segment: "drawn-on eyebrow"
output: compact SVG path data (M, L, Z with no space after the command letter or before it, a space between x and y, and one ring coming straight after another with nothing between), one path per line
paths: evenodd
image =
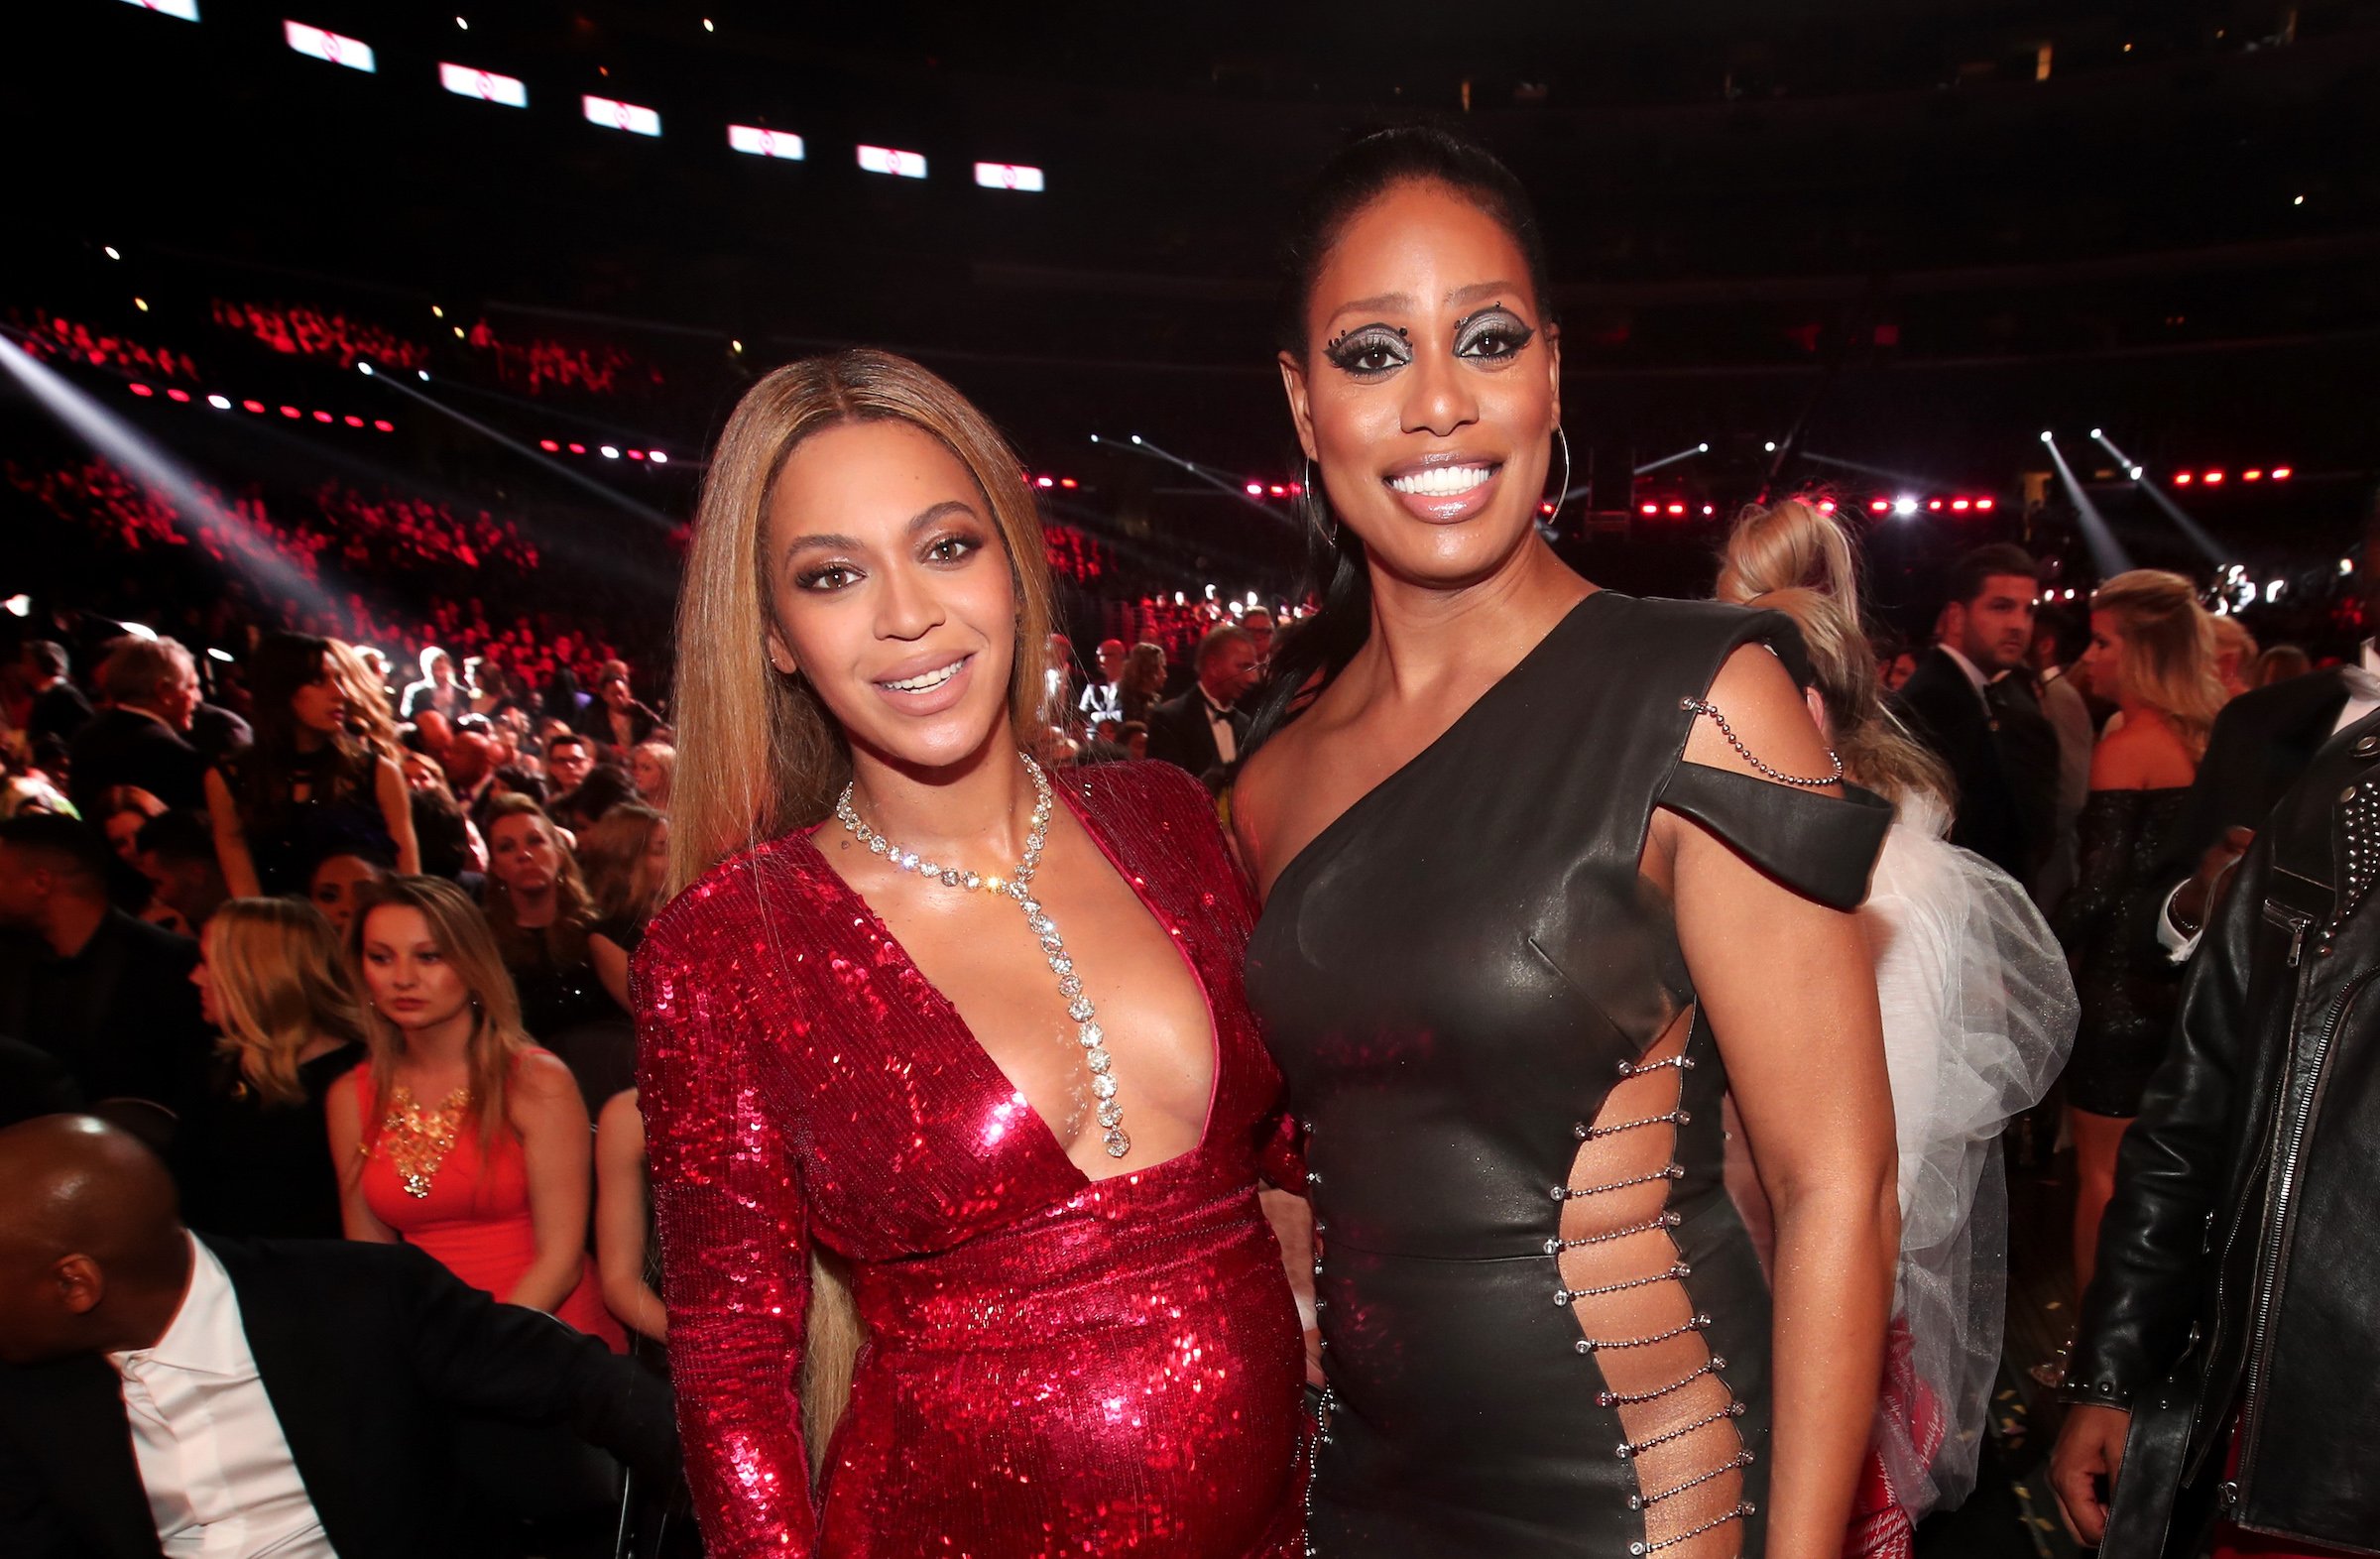
M1329 318L1333 321L1350 313L1380 313L1413 308L1413 299L1408 295L1397 293L1352 300L1340 306ZM1522 290L1519 285L1509 281L1498 280L1468 285L1452 291L1445 296L1444 302L1452 307L1500 295L1518 295Z
M793 538L782 550L787 557L813 549L860 550L864 544L853 538L839 534L813 534ZM904 526L905 533L913 535L953 515L961 514L977 519L973 506L961 500L946 500L930 506L911 518Z

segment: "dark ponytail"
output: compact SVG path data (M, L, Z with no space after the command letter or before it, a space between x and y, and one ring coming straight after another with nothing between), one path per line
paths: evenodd
M1436 183L1462 195L1504 228L1521 252L1539 307L1551 323L1551 289L1545 246L1532 204L1516 178L1486 149L1440 129L1410 126L1372 132L1346 146L1328 162L1310 187L1283 249L1283 279L1275 324L1276 346L1303 364L1308 360L1307 317L1317 277L1348 222L1387 192L1405 183ZM1371 591L1365 549L1358 536L1334 519L1317 470L1299 502L1309 543L1305 594L1320 599L1320 610L1279 634L1273 649L1271 676L1258 701L1245 752L1251 752L1289 721L1354 659L1370 632Z

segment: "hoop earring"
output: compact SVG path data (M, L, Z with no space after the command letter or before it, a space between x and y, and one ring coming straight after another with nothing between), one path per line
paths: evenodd
M1554 433L1562 457L1562 480L1552 500L1553 512L1543 517L1543 523L1550 526L1558 520L1560 511L1569 494L1572 471L1572 462L1565 429L1557 423Z
M1323 492L1314 482L1313 462L1310 457L1301 457L1303 481L1302 490L1307 501L1306 508L1308 520L1321 535L1325 542L1335 548L1337 540L1338 524L1335 518L1327 518L1328 504Z

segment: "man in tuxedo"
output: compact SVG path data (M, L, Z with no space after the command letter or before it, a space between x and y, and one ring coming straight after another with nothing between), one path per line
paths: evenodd
M566 1427L665 1484L677 1465L667 1388L654 1377L546 1315L495 1302L412 1247L364 1243L201 1241L179 1224L171 1176L136 1139L87 1116L49 1116L0 1132L0 1552L14 1559L158 1559L163 1552L303 1559L405 1559L501 1553L505 1523L470 1505L457 1468L455 1425L465 1417Z
M1233 707L1259 679L1253 638L1239 626L1225 625L1212 630L1200 643L1195 657L1196 684L1179 697L1154 705L1148 713L1147 757L1171 763L1202 779L1237 762L1250 718Z
M1959 794L1949 841L1987 858L2020 882L2031 881L2035 861L2047 854L2055 824L2058 779L2058 740L2022 673L2031 647L2039 574L2037 561L2012 543L1994 543L1967 552L1955 566L1937 644L1924 655L1896 696L1896 708L1913 733L1950 768Z
M99 689L110 706L90 720L70 743L70 796L81 815L97 816L101 794L110 787L127 784L149 791L169 807L203 810L205 760L187 739L201 691L194 660L183 647L172 639L126 638L117 642L98 672Z
M1122 678L1129 648L1119 639L1105 639L1098 645L1095 656L1100 677L1084 688L1077 706L1083 722L1093 726L1102 721L1122 722Z

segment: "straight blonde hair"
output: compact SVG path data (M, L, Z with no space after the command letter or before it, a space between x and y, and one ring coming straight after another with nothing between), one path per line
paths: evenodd
M658 908L665 886L664 870L653 865L651 847L654 832L668 825L664 813L641 803L623 803L608 810L600 819L578 833L577 857L593 911L600 920L626 919L641 929Z
M476 1117L482 1146L490 1146L505 1124L507 1086L512 1068L532 1043L523 1029L518 995L485 916L458 887L443 879L423 876L393 876L362 888L349 938L349 967L355 991L369 991L362 960L369 920L380 909L402 907L417 910L427 923L433 944L463 982L469 995L474 1026L466 1050L470 1112ZM406 1046L402 1030L367 1001L362 1021L374 1093L373 1107L363 1123L367 1146L376 1139Z
M363 1039L361 1013L332 926L312 904L289 899L251 898L229 899L207 920L202 933L203 956L222 1025L218 1051L234 1059L245 1082L270 1106L301 1105L305 1098L298 1074L300 1052L319 1036L352 1043Z
M2123 638L2117 668L2125 694L2158 711L2171 723L2195 759L2202 758L2214 719L2229 695L2217 672L2214 619L2200 603L2191 581L2176 572L2135 568L2101 583L2090 599L2091 612L2106 612L2117 618Z
M1861 617L1856 551L1841 521L1800 498L1747 508L1738 515L1726 544L1716 594L1721 601L1782 611L1799 626L1832 733L1832 741L1849 777L1899 804L1916 795L1930 795L1948 810L1955 805L1954 784L1948 769L1904 729L1883 700L1881 679Z
M795 448L818 431L857 421L898 421L934 436L967 468L982 494L1006 551L1016 597L1016 641L1012 654L1010 713L1020 747L1033 734L1043 690L1039 648L1053 627L1054 596L1039 518L1016 456L988 419L944 380L905 358L877 350L857 349L788 364L765 376L736 406L714 451L695 521L678 611L675 697L677 764L673 779L670 892L680 892L727 856L823 818L849 773L843 735L804 678L776 672L768 660L769 571L764 554L769 505L776 479Z
M1006 552L1017 605L1008 703L1011 733L1021 748L1037 734L1044 695L1041 648L1055 623L1054 593L1039 517L1016 455L983 413L947 382L909 359L877 350L857 349L792 363L769 373L738 402L713 453L696 517L678 609L675 701L677 762L672 788L669 892L680 893L726 857L825 817L849 773L849 751L841 730L804 677L776 672L767 657L770 604L766 522L775 482L795 448L817 432L854 422L892 420L934 436L971 473ZM856 1309L840 1263L814 1250L801 1391L803 1424L814 1479L847 1403L861 1338Z

